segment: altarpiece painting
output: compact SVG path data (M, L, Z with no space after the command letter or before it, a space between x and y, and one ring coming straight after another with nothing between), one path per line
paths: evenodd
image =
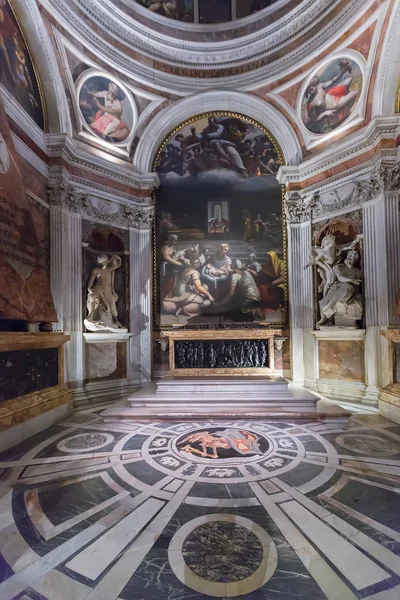
M155 249L157 258L156 281L156 321L158 326L234 326L240 324L284 325L287 314L285 242L282 203L282 189L276 179L276 174L283 161L282 152L272 135L259 124L241 115L218 113L201 115L182 124L166 139L156 158L155 167L160 177L161 184L156 196L156 209L157 219Z

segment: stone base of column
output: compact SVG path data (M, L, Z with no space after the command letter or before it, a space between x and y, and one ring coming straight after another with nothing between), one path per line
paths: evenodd
M105 381L89 383L72 390L72 398L74 406L75 407L91 404L119 401L128 397L141 386L140 381L116 380L111 381Z
M366 388L365 393L362 399L362 403L364 404L376 406L378 404L380 392L380 388L377 387L372 385Z

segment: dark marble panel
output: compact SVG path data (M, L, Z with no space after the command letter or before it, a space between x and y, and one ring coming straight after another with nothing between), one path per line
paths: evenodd
M269 362L268 351L268 342L264 340L248 339L250 340L217 340L211 341L207 340L203 341L199 340L185 341L178 340L174 342L175 360L175 368L248 368L268 367Z
M54 525L58 525L69 519L82 513L115 496L116 492L109 487L100 476L50 490L44 491L39 493L39 498L40 504L44 512Z
M166 475L152 468L149 464L144 461L137 461L139 462L129 463L125 465L126 470L132 475L141 481L147 484L152 485L158 482L167 476Z
M2 452L0 452L0 461L5 461L16 460L20 459L23 455L31 449L50 437L62 431L68 432L68 428L58 425L53 425L51 429L47 429L28 438L17 445L5 450Z
M369 517L400 533L400 507L399 494L388 490L366 484L359 481L350 480L334 497L338 501L368 517Z
M58 348L48 348L46 349L24 350L5 352L0 352L0 401L14 398L45 389L54 386L58 384Z
M127 441L123 447L123 451L140 449L142 446L144 442L148 437L149 436L141 435L135 435Z
M280 478L287 484L295 487L307 482L318 475L323 469L325 465L318 466L305 463L300 463L296 468L281 475Z

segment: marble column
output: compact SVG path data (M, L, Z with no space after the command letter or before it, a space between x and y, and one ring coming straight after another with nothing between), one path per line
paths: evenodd
M302 197L295 192L290 195L286 194L285 205L288 227L288 272L290 312L292 377L294 383L314 388L316 380L316 362L315 358L316 342L312 333L314 322L314 303L312 269L305 269L309 259L309 252L312 240L311 225L310 219L312 207L311 200Z
M51 288L59 320L58 328L70 336L70 340L65 347L65 380L72 389L83 385L84 375L84 361L82 329L83 325L82 304L82 224L81 215L77 204L67 201L72 199L73 190L62 185L51 187L49 192L51 203L50 209L51 265Z
M130 357L129 380L133 382L142 384L151 380L152 360L152 324L151 320L152 308L152 278L153 274L151 220L145 218L139 222L138 226L130 227L129 231L130 241L130 330L133 334L130 339ZM148 210L144 216L149 215Z
M393 307L399 283L399 262L400 240L398 205L398 192L382 191L377 197L363 204L364 238L364 273L365 319L366 327L365 350L366 379L367 387L363 401L370 404L376 404L379 396L379 389L387 384L388 345L386 340L381 336L381 330L391 325L396 325L399 319L393 315Z

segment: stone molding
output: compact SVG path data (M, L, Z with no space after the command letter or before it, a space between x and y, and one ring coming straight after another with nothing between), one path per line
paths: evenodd
M130 201L121 202L121 199L115 200L100 198L90 189L83 189L78 187L66 180L59 182L50 184L48 190L49 203L53 206L62 206L66 211L80 215L84 218L124 228L143 229L151 229L154 217L154 206L150 203L152 199L148 198L147 204Z
M132 194L134 194L134 189L148 191L149 197L153 190L157 188L159 184L159 180L158 175L154 172L150 172L150 169L139 172L135 170L131 162L117 158L104 151L92 147L65 134L46 134L47 152L49 157L60 159L69 165L97 173L103 178L108 178L112 181L116 181L133 188ZM105 187L95 183L90 182L91 187L98 189L106 189ZM121 193L121 196L129 197L129 195ZM53 167L53 172L57 169Z
M349 186L345 186L348 193L342 194L340 188L331 190L327 192L322 191L301 193L297 191L286 192L284 203L286 218L289 224L304 222L313 218L318 218L345 211L375 199L383 193L398 193L400 189L400 165L379 163L370 173L368 177L352 181ZM334 202L323 202L326 196L335 198Z
M152 30L118 12L118 21L113 22L114 7L107 10L101 8L105 0L78 1L80 9L117 40L143 55L144 62L137 61L118 50L116 46L104 40L71 6L67 0L39 0L42 4L63 28L76 38L82 40L85 46L107 63L141 81L150 82L159 89L170 90L173 94L179 91L186 94L193 93L193 85L198 90L215 85L215 78L197 76L195 72L190 76L174 75L147 65L149 57L178 66L187 66L197 71L203 67L209 69L214 66L218 69L229 68L254 61L269 62L262 57L277 51L309 28L310 23L315 23L319 14L331 8L331 0L302 2L293 16L282 24L282 19L268 27L246 37L214 43L196 42L176 39ZM294 51L268 64L263 64L251 71L247 69L237 75L224 77L222 72L218 82L241 89L255 87L308 59L347 27L372 4L372 0L367 5L361 0L349 0L344 10L322 29L319 35L307 41ZM128 25L122 26L122 20L128 21Z
M382 147L386 140L391 139L395 140L398 134L400 126L400 114L374 117L365 128L350 135L339 142L330 144L327 149L322 151L317 154L305 159L301 164L294 163L280 167L277 176L279 182L287 186L294 185L305 188L305 182L319 175L324 175L324 188L329 186L337 188L339 181L353 179L361 174L361 172L371 170L379 161L396 162L396 150L392 147L383 147L377 149L376 146L381 143ZM332 168L350 161L371 151L375 152L375 158L353 167L349 167L335 176L330 175L325 176L326 171L332 173ZM321 187L321 183L317 183L308 187L308 191L313 191Z

